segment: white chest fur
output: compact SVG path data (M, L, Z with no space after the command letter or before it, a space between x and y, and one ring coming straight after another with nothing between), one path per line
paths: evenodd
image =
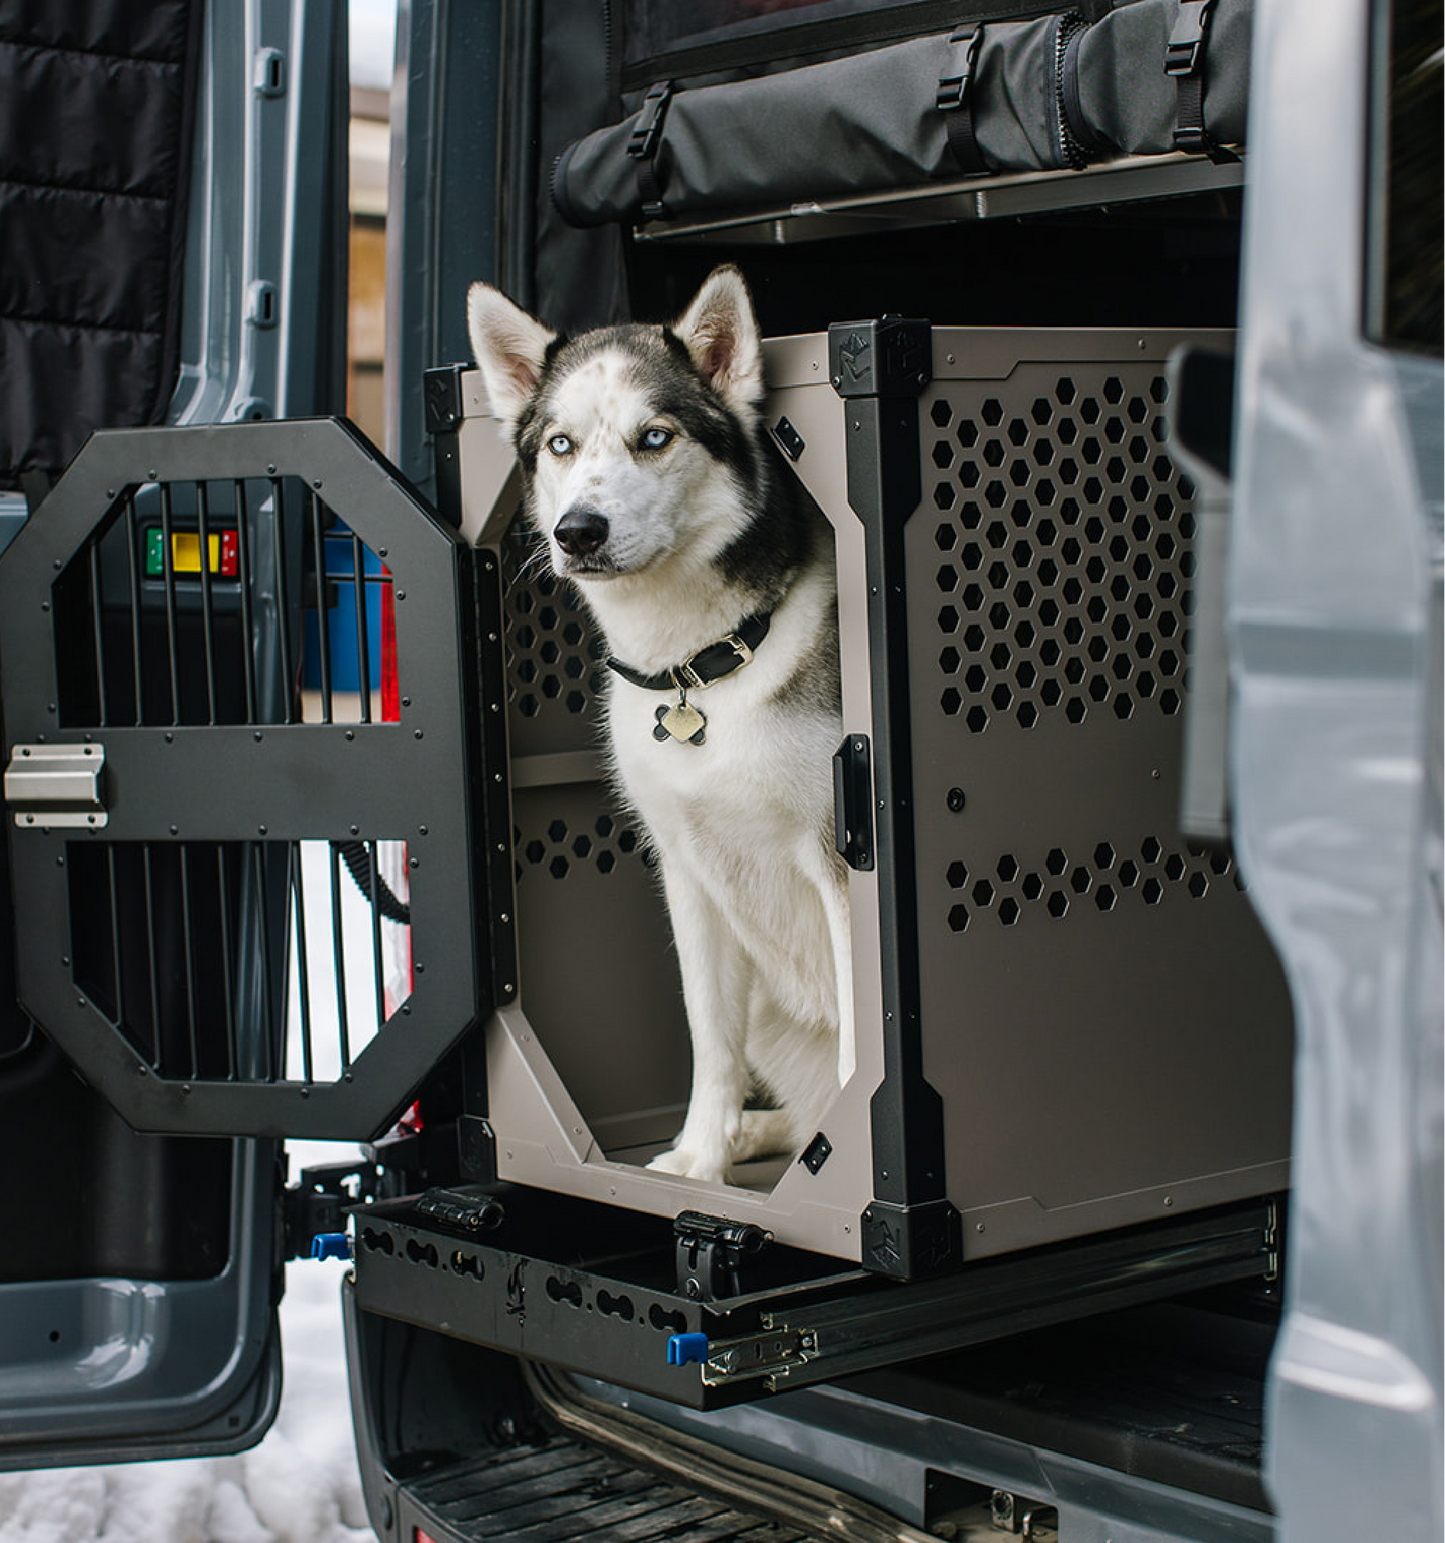
M831 761L842 731L831 695L833 660L827 637L836 624L831 571L822 563L805 573L773 616L770 631L749 664L689 697L707 716L705 741L698 745L654 737L657 707L677 697L613 679L607 713L610 752L617 780L645 823L659 855L682 973L694 1048L694 1098L677 1148L658 1163L700 1177L721 1177L717 1149L738 1157L770 1138L791 1146L805 1141L839 1081L840 1000L846 1013L851 994L845 870L834 848ZM785 1107L771 1121L769 1138L754 1135L740 1112L749 1081Z

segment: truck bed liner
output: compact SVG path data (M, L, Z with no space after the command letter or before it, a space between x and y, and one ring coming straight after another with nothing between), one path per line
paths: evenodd
M746 1515L717 1500L706 1498L590 1446L562 1435L544 1441L495 1451L481 1461L449 1469L410 1485L411 1498L435 1519L449 1537L488 1543L580 1543L605 1539L609 1543L781 1543L809 1543L806 1534Z

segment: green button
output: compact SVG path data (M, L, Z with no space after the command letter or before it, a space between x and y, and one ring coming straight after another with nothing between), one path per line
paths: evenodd
M146 575L153 578L163 577L165 572L163 531L157 527L148 531L146 537Z

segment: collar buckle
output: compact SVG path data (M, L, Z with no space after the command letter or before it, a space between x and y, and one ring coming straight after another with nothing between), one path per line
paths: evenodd
M734 651L738 662L730 668L736 669L751 662L754 656L752 649L738 633L733 633L719 641Z
M754 657L753 650L737 632L728 635L688 658L669 671L674 683L680 691L703 688L747 665ZM722 650L731 650L731 656L718 657Z

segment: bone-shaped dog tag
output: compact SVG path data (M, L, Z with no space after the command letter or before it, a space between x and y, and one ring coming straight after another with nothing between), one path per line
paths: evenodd
M680 743L702 744L705 738L706 720L703 713L684 699L669 707L659 707L656 711L657 725L654 729L654 737L661 742L670 737Z

